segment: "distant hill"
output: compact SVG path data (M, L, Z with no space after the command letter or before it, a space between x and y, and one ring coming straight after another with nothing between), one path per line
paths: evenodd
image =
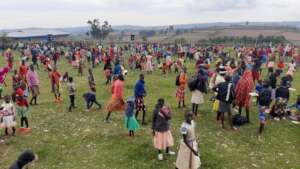
M187 24L183 24L173 25L175 30L176 29L205 29L215 27L213 28L220 27L243 26L246 26L246 22L235 22L229 23L221 22L217 22L215 23L205 23ZM115 25L117 26L113 26L113 29L118 32L123 30L136 32L142 30L158 30L165 29L169 27L169 25L159 26L145 26L125 25ZM250 22L249 21L248 26L255 26L280 27L284 27L295 28L300 29L300 21L295 21L293 22ZM86 34L87 31L88 33L89 27L87 26L83 26L81 27L76 27L56 28L52 28L52 29L67 32L73 35L81 35ZM0 30L0 32L12 32L20 29L11 29L9 30ZM28 29L44 29L42 28L25 28ZM51 28L44 28L46 29L50 29Z

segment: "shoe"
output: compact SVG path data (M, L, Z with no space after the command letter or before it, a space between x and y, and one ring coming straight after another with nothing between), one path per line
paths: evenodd
M163 154L158 154L158 160L161 161L163 160Z
M112 122L109 118L108 120L104 120L105 123L111 123Z
M170 151L166 154L171 155L176 155L176 153L172 151Z

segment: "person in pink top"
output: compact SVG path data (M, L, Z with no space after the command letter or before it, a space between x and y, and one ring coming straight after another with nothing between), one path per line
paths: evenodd
M37 98L39 94L39 78L38 73L34 70L34 66L32 65L31 64L30 69L27 74L27 82L30 89L32 93L32 97L30 103L30 105L33 105L33 101L36 106L37 104Z
M105 122L109 123L111 122L110 118L111 112L116 111L123 111L125 110L124 93L124 79L123 75L119 75L117 79L117 80L114 81L112 87L112 96L111 100L108 105L107 108L108 113L106 118L105 121Z

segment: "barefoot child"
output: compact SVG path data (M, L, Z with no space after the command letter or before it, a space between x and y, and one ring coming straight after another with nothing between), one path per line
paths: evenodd
M160 98L157 103L153 112L152 126L153 134L154 147L158 150L158 159L160 160L164 160L163 156L162 151L166 151L166 154L171 155L175 155L175 153L169 150L174 144L172 134L171 135L169 120L171 119L171 115L170 110L167 106L164 105L164 99Z
M74 81L73 83L73 78L71 77L69 77L67 85L69 95L70 101L70 105L68 110L69 110L70 113L72 110L72 109L76 108L75 105L75 95L76 89Z
M55 101L57 103L63 102L62 101L60 91L60 78L61 76L59 72L58 72L56 67L55 66L53 70L50 74L51 83L52 89L52 93L54 93Z
M263 106L261 108L260 106L259 113L259 119L260 123L259 132L258 131L259 135L261 135L264 129L266 119L265 114L266 108L267 107Z
M200 156L198 150L198 145L196 140L195 129L195 124L193 120L193 112L189 111L185 113L185 121L182 125L180 130L183 137L181 141L176 162L176 169L198 169L201 165Z
M23 129L23 125L25 121L26 128L29 128L28 120L27 115L28 117L28 109L29 107L27 99L25 97L25 93L26 85L27 84L23 83L18 88L16 91L16 97L17 109L17 113L19 117L20 115L21 122L21 126Z
M125 113L125 125L128 131L129 131L129 135L127 136L131 137L134 137L134 133L139 127L138 123L134 115L135 103L135 98L133 97L129 97L127 101L127 103Z
M14 135L16 130L15 128L16 122L15 123L16 117L15 108L12 102L11 101L11 96L7 95L4 98L4 102L2 104L0 108L2 116L2 120L4 125L5 131L5 135L9 135L9 129L12 129L12 135Z

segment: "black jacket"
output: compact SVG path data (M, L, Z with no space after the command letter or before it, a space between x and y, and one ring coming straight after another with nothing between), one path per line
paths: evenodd
M34 153L30 150L28 150L24 151L19 157L18 160L13 163L9 169L21 169L27 164L31 162L35 159L35 157Z
M217 92L217 97L216 97L217 99L226 103L227 103L231 104L235 98L235 93L234 88L232 83L225 82L221 82L223 83L220 83L216 86L213 88L213 91ZM229 87L229 85L231 85L230 89L228 89ZM228 94L229 97L227 98L226 98ZM228 93L228 91L229 92L229 96Z
M290 96L289 95L289 91L288 87L280 86L280 87L276 89L276 93L275 94L276 98L283 98L287 100L288 101Z
M162 107L160 105L156 105L154 110L153 113L152 124L152 128L154 131L163 132L168 131L169 129L169 121L171 118L170 116L166 115L162 117L163 116L159 115L160 112Z

